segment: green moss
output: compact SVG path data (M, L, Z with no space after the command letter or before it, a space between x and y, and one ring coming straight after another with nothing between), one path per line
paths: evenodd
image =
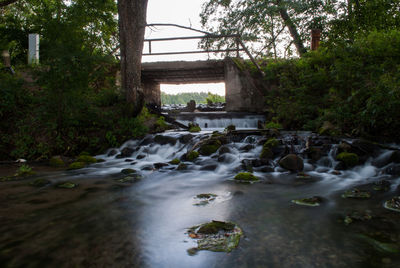
M186 159L189 161L192 161L199 157L199 153L196 151L191 151L186 155Z
M128 168L127 169L123 169L122 168L121 173L126 175L134 173L136 173L136 170Z
M350 190L349 190L342 194L342 198L350 198L363 199L367 199L371 197L371 194L369 192L365 191L360 191L359 189L355 188Z
M187 169L187 165L183 163L180 163L177 168L177 170L186 170Z
M238 173L234 178L234 180L241 181L249 181L247 182L254 181L258 181L259 179L251 173L247 172L240 172L242 173Z
M273 157L273 155L272 148L276 147L279 145L279 141L275 138L271 138L266 142L264 143L262 151L260 155L260 158L265 159L269 159Z
M279 141L275 138L272 138L268 139L268 141L264 143L263 147L274 148L278 146L279 145Z
M377 250L383 253L399 253L400 251L399 247L395 244L394 243L390 243L382 242L374 238L368 236L366 235L360 234L357 236L372 246Z
M311 198L298 199L292 200L292 202L298 205L310 206L314 207L315 206L319 206L322 201L323 200L319 197L315 197L315 196Z
M173 165L179 165L180 164L180 160L177 158L174 159L169 162L169 163Z
M97 159L91 156L87 155L80 155L76 160L76 162L82 162L90 164L91 163L96 163L97 161Z
M344 163L346 167L352 167L356 166L359 162L359 158L357 154L353 153L343 152L339 154L336 157L337 160L340 161Z
M197 233L204 234L215 234L219 232L220 231L231 231L233 230L235 226L233 223L218 221L212 221L212 222L202 225L197 232Z
M75 163L71 163L68 168L69 169L71 170L84 168L86 165L86 163L82 162L73 162Z
M55 167L61 167L65 166L65 164L63 160L59 156L55 156L51 158L49 162L50 166Z
M196 132L200 132L201 130L201 129L198 125L194 125L188 128L190 129L188 131L193 133Z
M213 139L208 141L207 142L200 146L199 151L200 154L203 155L208 156L216 152L222 145L222 144L219 140Z
M273 157L273 153L271 149L268 147L263 147L261 154L260 153L260 158L265 159L269 159Z
M230 222L212 221L213 222L206 223L199 226L195 226L189 229L188 233L190 238L196 239L197 243L197 248L193 248L188 251L189 255L193 255L199 250L208 250L216 252L230 252L239 245L240 237L244 234L240 227L235 224Z
M57 187L59 188L70 189L75 188L79 185L71 182L63 182L65 183L58 184Z
M121 178L114 179L118 182L123 183L133 183L138 181L142 179L142 176L141 176L137 174L134 174Z
M391 210L398 212L400 212L400 196L397 196L385 202L384 205L385 208Z
M225 130L226 132L227 130L227 132L236 130L236 126L234 125L230 125L226 127Z
M281 129L283 128L281 124L271 121L271 122L266 123L265 126L266 129Z
M36 187L42 187L47 185L50 184L50 181L46 179L40 178L38 179L37 179L31 182L30 185Z
M23 177L28 176L36 174L35 173L30 166L29 166L25 164L24 164L20 166L16 172L15 176L19 177Z

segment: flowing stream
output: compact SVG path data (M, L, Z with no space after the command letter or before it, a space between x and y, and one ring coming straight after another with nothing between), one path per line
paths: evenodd
M259 159L265 137L258 135L236 135L224 147L226 153L217 152L209 156L201 156L193 162L185 161L187 170L176 170L177 165L168 164L171 160L182 157L193 145L211 135L211 130L193 134L177 131L155 135L149 135L141 140L132 140L97 157L106 160L79 170L69 171L41 170L35 178L1 183L0 234L0 266L5 267L362 267L400 267L399 253L385 249L385 244L395 248L400 246L400 213L383 208L383 202L399 194L400 177L389 170L394 170L393 163L388 162L392 150L382 149L354 168L335 172L336 161L334 156L338 147L337 140L305 132L287 132L278 137L282 148L286 147L304 157L304 172L310 175L310 179L304 181L278 166L278 155L267 167L253 163L251 168L260 181L252 184L237 183L233 179L236 174L245 170L247 161ZM245 231L238 247L229 253L200 251L195 255L188 254L187 250L197 245L196 241L187 236L187 228L212 220L233 221ZM316 161L309 159L302 153L310 137L319 142L326 153ZM348 199L340 197L345 191L356 186L370 190L372 197L366 200ZM320 207L309 207L296 205L290 200L318 196L324 198ZM353 211L366 211L372 215L372 219L345 224L344 217ZM133 183L120 182L121 169L136 169L143 178ZM212 193L218 196L207 205L197 205L196 194ZM51 184L37 188L30 186L29 182L38 177L50 180ZM54 186L64 180L80 184L76 189L59 189ZM373 184L383 180L387 181L389 186L383 191L373 190ZM133 152L127 158L120 155L124 148L131 148Z

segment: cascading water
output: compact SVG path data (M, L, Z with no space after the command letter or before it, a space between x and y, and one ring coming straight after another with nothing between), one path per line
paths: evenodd
M265 116L256 114L224 112L197 112L195 113L181 113L175 116L176 120L181 123L185 125L192 123L198 124L202 129L223 129L230 125L234 125L238 129L257 129L259 122L265 122Z
M268 137L239 131L224 135L215 135L225 142L216 152L207 155L201 155L192 161L187 161L184 155L192 150L200 151L200 145L214 135L209 131L193 134L179 131L147 136L143 139L128 141L119 148L110 149L104 154L96 157L106 160L80 170L67 172L58 175L57 181L77 181L94 196L85 203L73 203L67 207L67 224L58 218L67 205L55 206L49 213L56 225L50 225L55 236L44 235L43 221L30 221L29 229L38 230L38 235L29 239L32 245L44 243L52 239L56 241L69 241L65 234L71 229L81 232L83 236L70 241L102 241L93 255L101 262L92 261L91 265L107 263L111 266L180 267L398 267L400 260L395 250L399 246L400 228L397 223L400 213L387 210L383 207L383 202L398 194L400 167L393 160L394 150L373 147L356 167L338 169L341 165L336 156L343 146L336 139L318 136L307 132L286 132L277 137L279 144L274 150L274 156L268 161L260 161L260 154ZM239 246L229 254L201 251L192 257L186 251L196 245L196 241L187 236L187 228L212 220L236 222L245 231ZM279 161L286 153L296 153L304 158L304 174L291 173L279 166ZM344 192L355 187L369 191L373 197L367 200L345 199L341 197ZM344 222L346 215L355 211L367 212L372 215L371 223L361 220L347 226ZM293 204L291 200L319 195L324 202L318 207L304 207ZM236 174L245 171L251 172L261 180L251 184L236 183L233 178ZM197 194L213 193L218 197L204 205L198 205ZM63 251L70 264L85 264L73 259L76 250ZM187 166L182 168L170 162L177 158ZM52 264L63 263L64 259L58 256L52 256L55 260ZM130 176L142 178L134 181L123 181ZM80 252L93 252L92 248L79 248ZM375 190L381 185L389 185L389 189ZM13 233L23 234L23 229L16 228ZM115 259L110 259L102 252L109 252ZM135 176L122 174L123 170L131 172ZM349 146L356 146L355 142L349 140ZM383 238L369 235L379 233Z

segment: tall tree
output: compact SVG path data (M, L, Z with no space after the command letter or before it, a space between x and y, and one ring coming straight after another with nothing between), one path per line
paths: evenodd
M202 23L209 31L222 34L235 33L241 34L245 41L251 42L256 49L260 49L262 54L275 56L292 55L292 47L294 47L298 55L302 55L306 51L305 44L312 28L323 28L334 12L332 4L338 0L308 0L300 1L278 0L209 0L204 5L201 15ZM225 40L224 44L232 45Z
M121 77L122 87L125 91L127 101L133 105L133 116L139 114L144 104L144 95L141 83L141 62L146 22L146 16L148 0L118 0L119 28L121 60Z

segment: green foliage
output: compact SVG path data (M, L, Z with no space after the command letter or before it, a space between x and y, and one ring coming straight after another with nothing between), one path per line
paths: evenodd
M224 103L225 101L225 97L223 96L221 96L217 94L213 94L209 92L208 93L206 100L207 104L210 105L217 103Z
M26 176L34 174L34 172L33 172L31 167L25 164L24 164L20 166L17 171L15 175L18 176Z
M282 124L285 129L295 129L318 130L326 120L330 122L344 133L368 136L390 136L395 137L400 129L400 112L398 108L400 104L400 65L396 59L400 56L400 31L390 31L388 32L372 32L368 36L356 38L352 44L342 44L329 49L322 47L317 51L309 53L300 59L282 60L271 62L263 68L266 74L265 81L277 89L268 92L267 105L271 118L273 117Z
M203 104L207 103L207 99L209 99L212 103L221 102L225 102L225 98L224 96L220 96L216 94L208 93L200 92L202 93L179 93L174 95L172 94L167 94L163 92L161 92L161 100L162 104L187 104L190 100L194 100L197 103L203 103Z
M266 122L265 127L267 129L282 129L282 125L278 123L271 121L267 123Z

